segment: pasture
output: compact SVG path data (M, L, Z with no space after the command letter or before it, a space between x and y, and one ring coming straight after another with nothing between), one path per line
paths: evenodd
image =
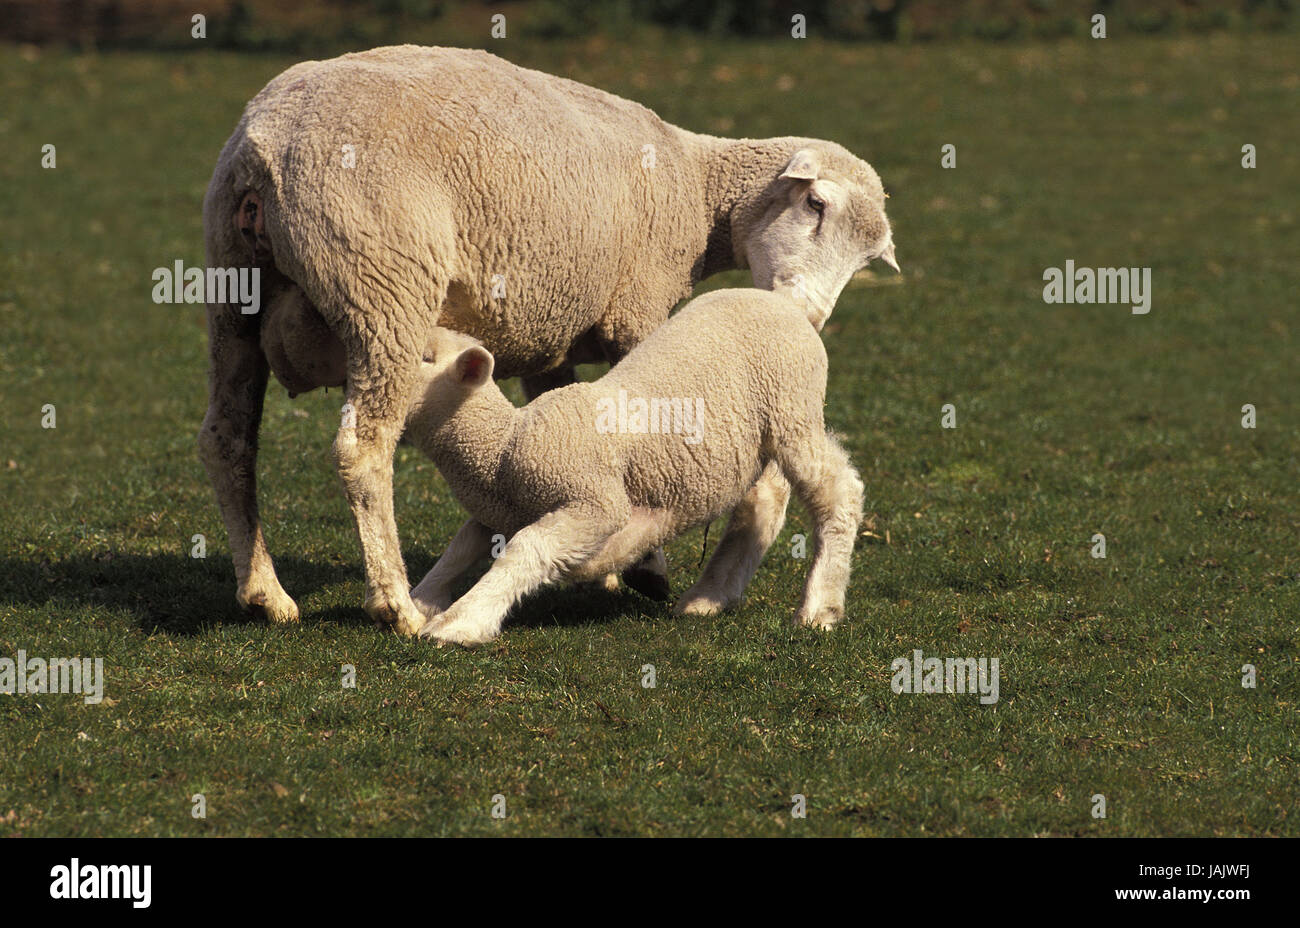
M792 556L807 523L796 507L739 611L702 622L629 592L551 589L523 603L497 642L469 652L377 633L363 614L361 553L329 455L341 395L268 389L259 465L262 519L282 583L303 609L300 627L269 627L237 610L225 532L193 442L207 401L204 309L152 301L154 268L203 264L200 202L215 159L247 99L293 58L214 51L92 54L0 46L0 484L0 655L103 657L106 699L94 706L73 695L0 695L0 835L1298 835L1300 581L1296 291L1300 290L1300 70L1291 36L1240 35L885 47L793 40L744 42L643 30L627 40L502 41L492 52L644 102L673 124L727 136L805 135L836 140L872 163L885 181L903 275L875 266L849 284L824 334L831 367L826 412L868 485L846 621L829 635L789 627L808 560ZM412 582L431 566L463 517L434 467L405 446L396 459L397 518ZM1043 271L1065 265L1152 268L1151 307L1043 302ZM892 692L891 661L924 655L999 659L1000 698ZM705 539L700 530L667 551L675 595L693 581ZM44 144L56 145L57 168L41 168ZM1242 168L1242 145L1255 145L1258 167ZM794 795L806 796L807 818L791 817ZM1256 428L1242 428L1244 404L1256 407ZM744 284L741 272L705 286Z

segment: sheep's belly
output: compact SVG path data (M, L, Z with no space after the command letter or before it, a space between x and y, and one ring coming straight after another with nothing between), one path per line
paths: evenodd
M658 546L664 541L671 528L672 519L670 514L662 510L636 508L623 528L608 537L603 546L588 560L574 567L570 572L570 579L578 582L598 579L636 563L648 551Z

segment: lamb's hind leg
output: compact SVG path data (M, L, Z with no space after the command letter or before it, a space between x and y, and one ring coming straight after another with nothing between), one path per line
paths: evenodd
M420 636L446 643L479 644L496 637L511 607L530 592L546 584L562 579L602 549L609 538L617 531L619 520L604 512L573 508L552 512L514 535L488 572L443 615L441 624L428 623Z
M812 518L815 526L815 551L806 582L803 601L793 620L799 624L827 629L843 618L845 597L850 575L852 552L862 518L864 486L843 449L830 434L779 449L778 455L783 469Z
M738 603L752 579L762 559L784 525L791 488L775 462L769 465L733 511L724 534L699 579L678 603L675 611L680 614L715 614Z

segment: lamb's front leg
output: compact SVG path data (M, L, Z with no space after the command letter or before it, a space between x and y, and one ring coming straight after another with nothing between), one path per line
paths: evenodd
M575 509L566 509L551 513L515 534L487 573L444 613L442 624L427 624L420 635L440 642L472 645L489 641L497 635L510 609L527 594L544 585L561 579L599 551L617 528L617 521L606 513Z
M411 592L412 599L416 606L426 617L426 626L431 622L442 624L442 614L452 605L450 589L452 584L482 557L490 552L492 541L492 529L471 518L462 525L434 566Z

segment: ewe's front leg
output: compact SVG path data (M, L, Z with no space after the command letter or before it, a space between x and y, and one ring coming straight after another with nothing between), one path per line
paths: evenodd
M545 392L571 385L577 382L576 371L572 365L564 365L540 374L530 375L521 378L521 384L527 401L530 402Z
M605 514L578 510L562 510L550 514L516 533L488 572L444 614L442 624L425 626L420 636L446 643L479 644L496 637L510 609L524 596L543 585L559 580L598 552L616 529L617 523Z
M492 529L471 518L462 525L434 566L411 592L414 603L426 618L426 623L440 621L440 617L452 603L450 592L451 585L482 557L490 553L492 541Z
M675 611L679 614L713 615L740 602L762 559L784 524L791 488L776 463L770 463L733 511L723 537L698 580L679 602Z

